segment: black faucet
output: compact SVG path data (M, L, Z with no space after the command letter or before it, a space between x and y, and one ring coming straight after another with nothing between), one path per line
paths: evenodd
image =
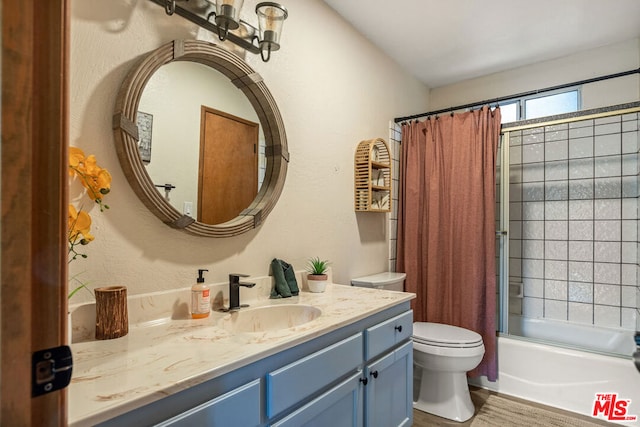
M229 310L233 310L238 309L242 307L246 307L249 305L241 305L240 303L239 290L240 286L251 288L255 286L255 283L250 283L240 282L240 277L249 277L249 275L241 274L229 274Z

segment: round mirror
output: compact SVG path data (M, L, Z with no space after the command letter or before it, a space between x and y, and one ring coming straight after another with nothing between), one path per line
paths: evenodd
M242 233L258 226L277 202L285 180L288 158L287 146L283 123L276 104L261 77L237 56L209 43L195 41L173 41L152 52L133 68L123 83L116 104L114 123L116 148L123 170L134 190L146 206L165 223L193 234L212 237L228 237Z

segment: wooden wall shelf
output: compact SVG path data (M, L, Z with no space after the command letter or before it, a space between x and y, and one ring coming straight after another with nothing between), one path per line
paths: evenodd
M355 155L355 188L354 192L356 212L391 212L391 198L392 191L391 170L391 158L389 149L387 143L381 138L361 141L358 145Z

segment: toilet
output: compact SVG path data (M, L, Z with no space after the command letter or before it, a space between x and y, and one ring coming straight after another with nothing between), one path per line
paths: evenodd
M470 330L450 325L426 322L414 322L413 327L414 395L413 408L452 420L462 422L472 417L474 413L474 406L471 400L467 381L466 372L475 369L481 361L485 351L481 335Z
M404 288L404 282L406 277L406 273L390 272L384 272L353 279L352 278L351 283L352 286L372 288L403 292Z
M414 322L413 327L413 361L414 365L413 392L413 408L452 420L464 422L474 415L474 406L471 400L467 380L466 373L477 367L483 357L485 350L481 335L470 330L446 324L423 322ZM398 291L404 291L405 273L385 272L350 280L352 286Z

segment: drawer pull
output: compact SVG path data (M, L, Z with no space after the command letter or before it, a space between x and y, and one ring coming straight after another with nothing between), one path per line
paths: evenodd
M395 326L395 330L399 331L397 332L402 332L402 325L397 325L399 326Z
M362 382L365 387L368 383L368 379L366 378L360 378L360 382Z
M377 370L372 372L371 371L371 375L374 377L372 378L377 378L378 376L378 372Z

